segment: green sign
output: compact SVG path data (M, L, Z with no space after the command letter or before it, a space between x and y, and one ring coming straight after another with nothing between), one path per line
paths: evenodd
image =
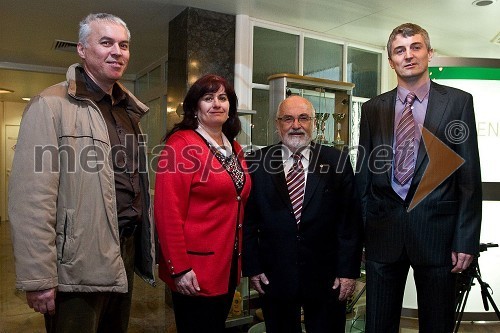
M485 80L500 80L500 68L469 67L429 67L429 73L431 79L462 79Z

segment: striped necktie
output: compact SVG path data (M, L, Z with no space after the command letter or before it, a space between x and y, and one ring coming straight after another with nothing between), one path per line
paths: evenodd
M401 185L405 185L413 176L415 165L414 158L415 125L412 110L412 105L416 97L415 93L411 92L406 96L406 104L402 114L402 117L396 131L396 139L394 165L394 177Z
M304 196L305 184L305 175L303 166L301 160L302 155L299 153L293 155L294 162L286 177L290 198L293 207L293 211L296 219L297 224L299 224L301 219L301 215Z

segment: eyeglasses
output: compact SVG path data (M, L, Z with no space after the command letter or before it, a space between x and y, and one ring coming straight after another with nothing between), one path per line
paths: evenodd
M315 118L307 115L299 115L298 118L292 117L294 116L289 115L285 115L285 116L276 118L282 122L289 125L295 122L296 119L297 119L299 123L303 125L308 123Z

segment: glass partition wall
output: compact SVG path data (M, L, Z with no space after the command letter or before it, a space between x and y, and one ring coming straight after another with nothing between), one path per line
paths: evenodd
M322 36L315 36L291 29L263 26L256 24L253 28L252 100L252 109L256 111L252 119L252 144L256 146L264 146L273 141L274 132L269 130L272 126L273 116L276 110L269 110L269 85L268 78L272 75L279 73L286 73L307 76L315 78L354 83L353 98L356 102L358 109L362 102L381 93L381 62L383 50L377 51L350 46L347 42L331 40ZM359 117L353 114L349 122L354 129L353 133L357 135L356 129L359 125ZM315 103L312 97L317 112L321 112L322 108L327 109L327 105ZM353 142L357 142L357 137L352 137Z

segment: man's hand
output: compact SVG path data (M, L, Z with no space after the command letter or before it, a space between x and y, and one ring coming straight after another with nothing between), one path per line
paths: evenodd
M261 274L253 276L250 279L252 287L260 293L258 294L265 294L265 293L262 288L261 283L261 281L264 285L268 285L270 283L269 282L265 274L263 273L261 273Z
M51 288L53 289L49 289L38 291L26 291L26 297L29 307L34 309L34 311L39 312L43 314L55 315L55 308L56 288Z
M356 285L356 281L355 279L343 278L336 278L334 282L333 289L337 289L340 285L339 301L344 301L348 298L352 296L355 290Z
M472 262L474 258L474 255L463 253L452 252L452 263L454 267L453 268L451 272L454 273L459 273L467 269Z
M178 292L184 295L192 296L196 296L200 290L196 275L193 270L190 271L174 279L175 284Z

